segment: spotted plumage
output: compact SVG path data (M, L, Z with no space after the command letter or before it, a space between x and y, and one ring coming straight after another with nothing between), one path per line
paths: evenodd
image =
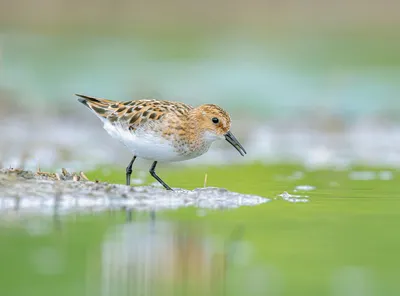
M129 185L132 165L136 157L153 160L153 166L150 172L165 188L171 189L153 172L158 161L168 162L185 160L197 157L207 152L214 140L225 139L237 149L242 156L246 152L230 131L231 121L229 114L217 105L209 104L193 107L184 103L150 99L127 101L114 101L81 95L77 95L80 101L102 120L105 129L110 135L123 143L132 153L134 157L127 169L127 184Z

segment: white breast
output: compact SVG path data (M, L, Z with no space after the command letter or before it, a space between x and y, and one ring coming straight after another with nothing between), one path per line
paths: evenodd
M114 125L107 121L104 121L104 129L114 138L122 142L133 154L140 158L163 162L169 162L187 160L199 156L198 154L183 154L178 152L173 145L173 143L160 136L160 135L148 129L144 130L139 130L132 132L126 127L120 124L116 124Z

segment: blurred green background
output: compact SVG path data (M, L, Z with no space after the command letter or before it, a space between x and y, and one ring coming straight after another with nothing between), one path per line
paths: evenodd
M370 114L374 112L389 112L398 107L400 51L399 25L399 4L392 1L338 1L323 4L318 1L211 1L201 2L175 0L171 2L153 1L87 1L83 3L71 1L1 1L0 6L1 86L5 94L13 95L25 104L71 104L73 93L80 92L120 100L148 96L184 100L190 103L218 102L243 115L265 118L282 116L288 113L298 115L299 111L318 112L325 108L330 113L346 116Z
M118 211L47 216L0 211L0 295L245 295L399 295L399 255L400 239L395 230L400 226L399 208L400 126L400 1L271 1L68 1L62 0L0 1L0 167L12 167L84 170L91 179L122 183L130 153L102 130L100 122L77 102L73 94L78 93L118 100L153 98L183 101L190 104L218 103L232 114L234 132L249 152L246 158L239 159L235 151L223 143L216 144L207 155L190 162L160 165L159 174L172 186L190 189L203 186L204 174L208 173L208 185L271 198L267 204L227 211L190 208L158 213L152 221L150 213ZM149 164L138 161L134 175L143 185L154 182L146 174ZM292 203L280 196L284 191L309 201Z

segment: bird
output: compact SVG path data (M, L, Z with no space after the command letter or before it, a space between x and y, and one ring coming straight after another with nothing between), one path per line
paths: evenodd
M158 162L174 162L192 159L202 155L208 151L212 143L218 140L227 140L243 157L247 152L231 131L231 118L225 110L214 104L204 104L196 107L183 103L164 100L146 99L123 101L117 101L77 94L78 101L91 110L103 123L103 127L110 136L118 140L132 152L133 156L126 168L126 185L130 186L130 182L133 164L137 158L147 159L153 161L149 172L166 190L173 190L154 172Z

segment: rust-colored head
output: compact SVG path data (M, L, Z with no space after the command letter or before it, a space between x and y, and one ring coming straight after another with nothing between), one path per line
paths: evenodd
M230 131L231 125L231 120L229 114L224 110L217 105L209 104L205 104L195 108L191 111L194 116L194 118L197 122L196 127L202 135L204 140L208 142L212 142L216 140L223 139L227 140L242 156L247 153L246 152L242 145L238 141Z
M216 105L210 104L206 104L197 107L193 109L196 119L198 123L197 126L204 134L207 139L212 140L223 139L226 133L229 132L231 125L231 120L229 114L224 110Z

